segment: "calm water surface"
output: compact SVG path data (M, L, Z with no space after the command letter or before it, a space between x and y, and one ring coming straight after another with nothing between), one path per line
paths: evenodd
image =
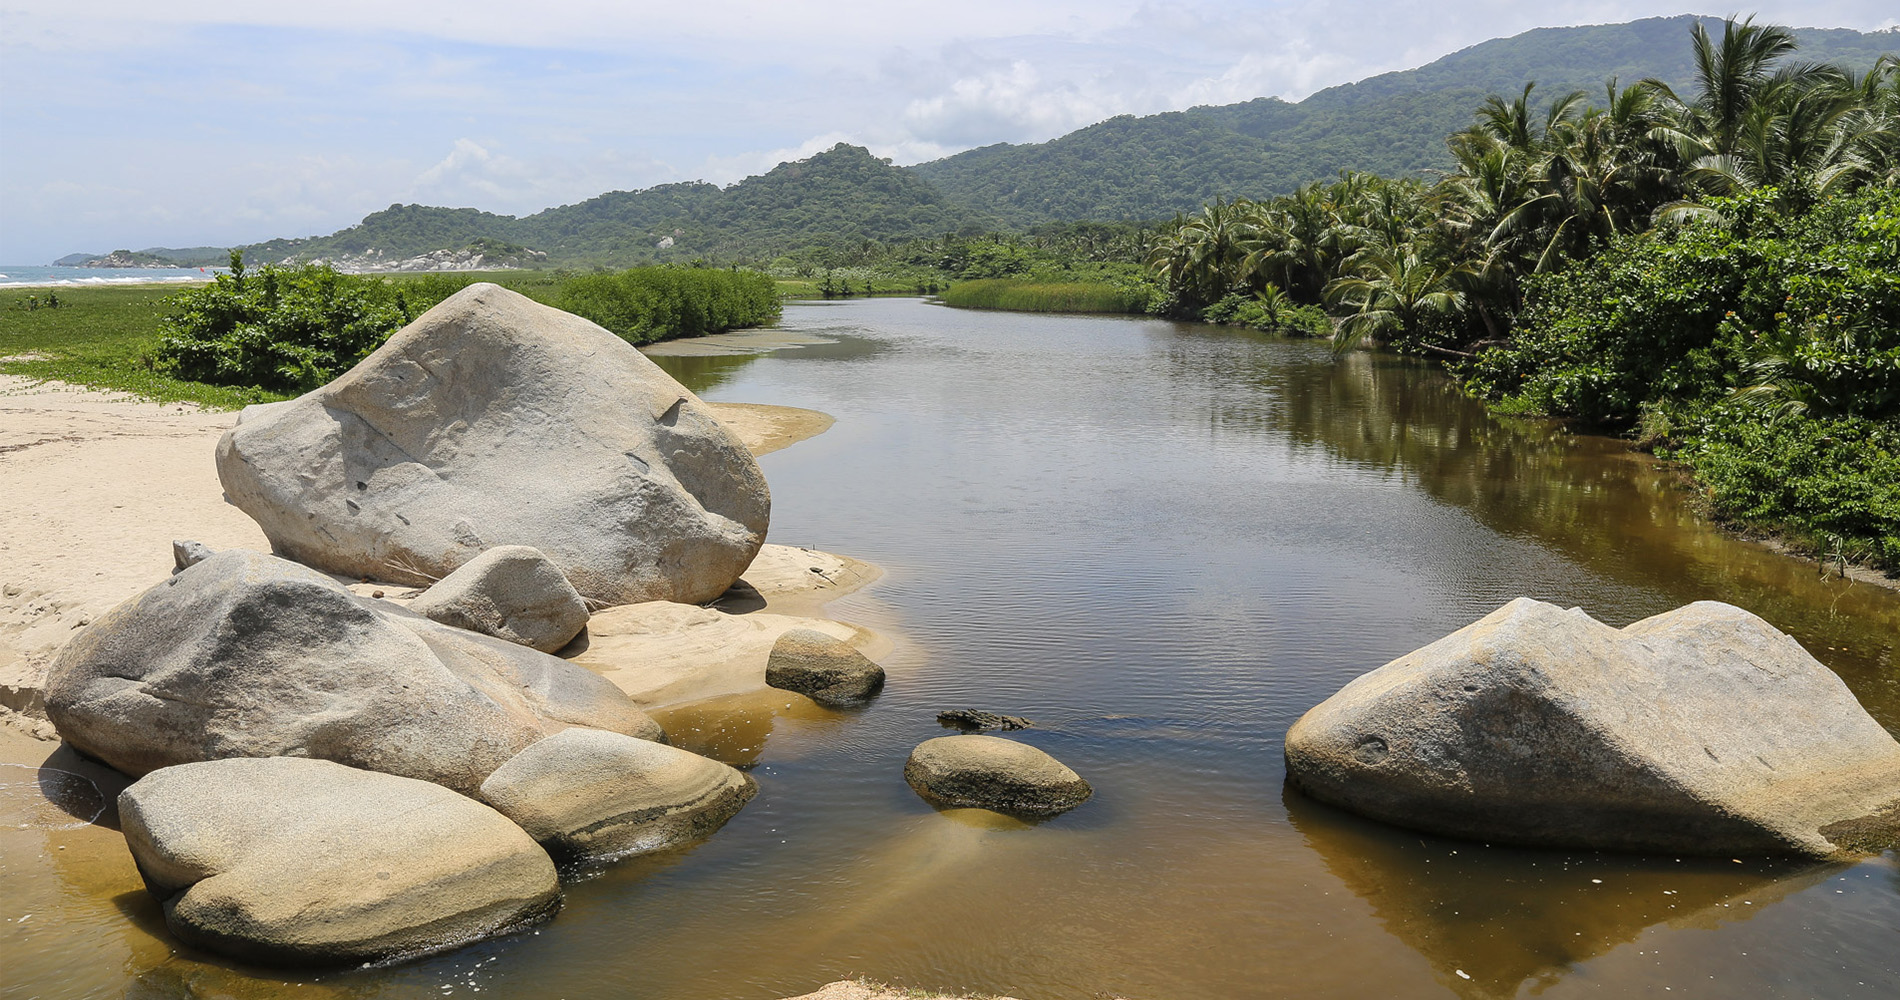
M535 997L695 1000L785 997L855 973L922 988L1008 993L1033 1000L1099 998L1646 996L1894 997L1900 990L1900 865L1892 855L1849 866L1508 850L1385 829L1304 800L1285 788L1280 742L1291 721L1354 676L1466 624L1519 594L1576 606L1618 625L1698 599L1726 599L1789 631L1842 676L1883 725L1900 729L1900 601L1892 591L1818 578L1815 568L1724 537L1694 517L1673 481L1618 445L1491 418L1426 369L1364 356L1335 364L1322 345L1168 322L961 312L904 299L789 306L783 325L834 342L755 357L660 359L707 398L807 406L838 417L831 432L762 460L775 494L772 540L848 553L885 567L887 577L830 612L903 634L885 694L859 714L727 704L670 716L678 742L753 769L762 794L715 838L695 849L617 866L570 886L561 916L535 932L398 967L289 979L110 942L128 916L150 928L154 910L134 892L96 910L98 943L41 935L34 984L0 973L0 995ZM1090 778L1097 798L1076 812L1034 826L924 805L901 780L904 757L949 706L1027 714L1041 727L1021 734Z

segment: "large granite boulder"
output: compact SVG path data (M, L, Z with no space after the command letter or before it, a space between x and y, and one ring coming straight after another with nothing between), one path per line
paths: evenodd
M589 615L585 601L565 579L560 569L536 549L526 546L497 546L472 559L429 588L408 605L409 610L446 625L483 633L549 653L560 650L586 627Z
M141 779L119 794L119 815L127 844L148 887L162 902L168 927L185 943L246 960L283 964L340 964L438 951L509 930L551 913L558 903L558 882L552 860L529 836L492 808L429 782L358 770L328 761L284 757L209 761L164 768Z
M1399 826L1488 841L1561 847L1705 854L1788 853L1823 856L1883 839L1900 820L1900 744L1866 713L1840 679L1784 634L1748 612L1725 604L1701 601L1615 630L1573 609L1520 598L1470 626L1356 679L1294 723L1284 743L1289 776L1300 789L1322 801Z
M626 342L593 323L488 283L477 283L435 306L340 378L295 400L246 413L218 444L217 465L228 499L259 522L275 551L320 570L425 585L496 545L531 545L552 559L582 596L609 606L657 599L703 604L737 581L765 538L771 499L752 454L697 399Z
M751 799L758 789L752 778L726 765L677 748L603 731L570 729L536 743L497 769L480 787L480 796L561 857L600 861L663 849L709 837Z
M997 737L974 735L931 738L918 745L907 760L904 772L905 781L926 800L951 806L984 808L1019 816L1051 816L1079 806L1092 796L1092 787L1073 770L1039 748Z
M63 648L48 671L47 713L63 737L77 748L132 776L188 762L230 757L317 757L356 767L431 781L472 794L492 771L527 746L572 724L657 739L660 728L614 685L583 668L515 644L438 624L388 603L358 597L322 573L260 553L232 549L202 560L100 617Z

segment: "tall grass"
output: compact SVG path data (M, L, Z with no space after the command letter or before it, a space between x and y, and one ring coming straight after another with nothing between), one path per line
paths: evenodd
M780 316L782 308L777 286L771 277L759 272L655 267L571 278L563 283L554 304L565 310L588 319L638 345L667 338L695 336L760 325Z
M953 307L1051 313L1140 313L1145 311L1148 299L1141 291L1104 283L1084 282L1042 282L1013 279L981 279L954 283L939 296L944 303Z

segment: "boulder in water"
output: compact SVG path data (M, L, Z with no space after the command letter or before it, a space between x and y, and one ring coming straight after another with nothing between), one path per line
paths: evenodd
M355 767L432 781L471 795L495 768L533 743L572 724L658 739L659 727L611 683L581 667L518 645L442 625L381 602L357 597L332 579L303 566L259 553L230 549L189 567L100 617L61 650L48 672L47 713L64 738L80 750L134 777L172 765L229 757L315 756Z
M554 852L564 857L603 860L663 849L709 837L752 798L758 786L750 777L724 764L673 747L612 733L577 728L568 730L534 744L498 768L480 787L481 796Z
M905 766L904 779L924 798L947 805L985 808L1014 815L1052 816L1076 807L1091 797L1093 788L1075 772L1041 749L1010 740L982 735L957 735L928 739L914 749Z
M558 882L552 860L529 836L493 809L433 783L355 769L328 761L283 757L207 761L160 769L126 788L119 796L119 816L128 846L149 889L163 902L167 926L184 942L243 960L300 965L355 963L443 950L523 925L552 912L558 904Z
M1394 825L1487 841L1570 848L1705 854L1784 853L1825 856L1880 838L1900 821L1900 746L1860 705L1839 678L1788 637L1751 613L1718 602L1699 602L1617 629L1570 610L1521 597L1474 624L1360 677L1299 719L1285 739L1291 781L1314 798Z
M768 686L805 695L821 705L843 706L861 703L881 689L886 679L883 669L848 643L814 629L794 628L781 634L772 647L767 661L766 682Z
M426 586L496 545L531 545L553 561L582 596L608 606L660 599L700 604L716 598L738 578L764 542L770 494L754 458L700 401L625 341L593 323L485 282L461 290L412 322L345 375L293 401L248 410L217 446L218 471L229 500L259 522L276 552L316 568L349 576Z
M552 654L567 644L588 624L587 604L555 565L537 550L527 546L498 546L484 552L434 584L409 604L409 610L446 625L479 632Z

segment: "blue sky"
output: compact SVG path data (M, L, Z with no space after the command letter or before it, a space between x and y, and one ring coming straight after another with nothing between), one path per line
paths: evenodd
M717 0L661 4L579 0L495 3L488 0L333 0L324 4L92 2L36 3L0 0L0 263L42 263L67 252L245 242L331 232L394 202L422 202L517 214L671 180L732 181L847 140L910 164L990 142L1043 140L1118 113L1145 113L1273 95L1295 100L1323 87L1422 64L1470 44L1540 26L1612 22L1685 11L1653 2L1280 0L1242 2L962 0L956 3ZM1891 0L1818 0L1756 4L1761 19L1806 26L1877 28L1897 23Z

